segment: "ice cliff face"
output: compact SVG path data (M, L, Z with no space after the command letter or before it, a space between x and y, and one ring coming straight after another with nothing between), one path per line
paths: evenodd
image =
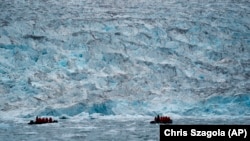
M72 116L82 113L99 113L103 115L118 114L154 115L160 113L172 113L180 115L239 115L248 116L250 111L250 3L246 1L236 1L232 0L222 1L211 0L207 1L192 0L188 1L174 0L158 0L154 1L140 0L136 1L132 0L125 1L121 0L52 0L40 0L36 1L28 0L2 0L0 5L0 110L2 114L15 111L18 116L24 117L38 115L50 115L59 116L64 114Z

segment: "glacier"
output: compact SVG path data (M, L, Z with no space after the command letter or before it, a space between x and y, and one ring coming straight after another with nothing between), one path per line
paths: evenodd
M97 115L104 116L147 116L151 117L157 114L168 115L179 117L191 116L196 117L230 117L235 116L250 117L250 2L246 0L191 0L187 1L177 0L157 0L153 1L145 0L53 0L1 0L0 5L0 109L1 119L22 118L32 118L37 115L59 117L64 116L72 118L85 115L93 117Z

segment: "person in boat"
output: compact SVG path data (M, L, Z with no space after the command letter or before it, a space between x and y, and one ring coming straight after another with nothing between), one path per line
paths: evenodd
M161 118L158 114L155 118L155 122L157 123L160 122Z
M156 122L160 122L160 117L161 116L157 115L157 119Z
M49 123L52 123L53 121L51 117L49 119Z
M33 124L36 123L32 120L30 120L29 124Z

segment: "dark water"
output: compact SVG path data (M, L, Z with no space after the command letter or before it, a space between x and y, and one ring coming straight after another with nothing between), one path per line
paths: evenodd
M149 124L150 120L140 119L133 120L133 119L126 120L108 119L86 119L79 121L66 119L62 120L59 120L59 123L48 124L40 125L29 125L23 122L16 123L8 122L0 122L0 140L9 141L48 141L81 141L85 140L90 141L99 141L97 140L106 141L126 141L130 140L139 141L155 141L159 140L159 124ZM211 119L199 119L189 118L175 119L173 124L184 125L189 124L193 125L198 124L219 124L217 125L226 124L239 124L250 125L250 118L246 117L244 118L239 118L225 119L221 118Z

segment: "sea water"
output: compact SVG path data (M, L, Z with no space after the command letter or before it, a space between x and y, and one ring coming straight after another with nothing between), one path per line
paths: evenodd
M16 122L1 121L0 126L0 140L9 141L48 141L46 140L53 141L92 141L118 141L158 141L160 138L160 129L159 124L150 124L150 119L141 118L135 119L109 118L99 118L97 119L83 119L79 120L65 119L59 119L58 123L45 124L35 125L28 125L25 121L14 123ZM250 117L240 117L228 119L228 118L186 118L180 118L174 119L172 125L211 125L246 125L250 124Z

